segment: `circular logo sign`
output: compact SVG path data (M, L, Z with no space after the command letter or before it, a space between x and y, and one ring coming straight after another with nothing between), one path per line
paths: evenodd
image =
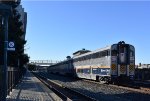
M14 47L14 42L9 42L9 47L12 48Z

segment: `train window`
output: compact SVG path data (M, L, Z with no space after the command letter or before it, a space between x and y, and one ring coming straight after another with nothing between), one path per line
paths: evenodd
M107 55L107 52L105 51L103 51L99 53L99 57L103 57Z
M89 54L88 59L91 59L91 55L90 56Z
M134 53L131 49L130 51L130 57L133 57L134 55Z
M84 62L86 60L86 56L84 56L83 59Z
M80 58L78 58L78 63L80 60Z
M78 61L81 61L81 58L78 58Z
M94 54L92 54L92 60L94 58Z
M84 69L81 69L81 73L84 73Z
M110 56L110 50L107 50L107 56Z
M83 68L83 73L88 74L91 72L89 68L85 68L84 70Z
M95 58L98 58L99 57L99 53L94 53L92 56L93 60Z
M78 59L75 59L75 62L78 62Z
M85 56L85 60L88 60L88 58L89 57Z
M92 55L92 59L94 59L95 58L93 53Z
M83 69L80 69L80 73L83 73Z
M86 60L86 56L85 57L84 55L83 60Z
M96 58L99 58L100 54L98 53L100 52L96 53Z
M102 57L106 56L107 52L106 54L106 51L102 51Z
M82 61L86 60L85 59L85 57L82 57Z
M92 71L93 74L98 74L98 68L93 68Z
M77 73L81 72L80 71L80 69L77 69Z
M79 61L82 61L82 57L81 58L80 56Z
M103 56L107 56L107 51L104 51Z
M120 46L120 50L119 48L120 53L124 53L124 46Z
M93 58L91 59L99 58L107 56L110 56L110 50L105 50L105 51L94 53L93 54L82 57L82 60L80 57L79 61L83 60L81 61L86 60Z
M89 59L89 55L87 55L86 58L87 61Z
M103 57L103 50L101 53L101 57Z
M102 56L102 52L100 52L99 55L100 59Z
M91 55L87 55L86 57L86 61L87 60L91 59Z
M100 58L100 52L98 52L97 55L98 58Z
M77 69L77 73L80 73L81 70L79 69Z
M111 55L113 56L117 56L117 50L112 50Z
M85 60L84 59L84 57L81 57L81 61Z

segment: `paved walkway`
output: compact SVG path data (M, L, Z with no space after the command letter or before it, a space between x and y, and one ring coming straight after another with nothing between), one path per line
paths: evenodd
M33 75L29 72L27 72L21 83L14 89L12 93L7 99L7 101L61 101L61 99L55 94L51 91L44 85Z

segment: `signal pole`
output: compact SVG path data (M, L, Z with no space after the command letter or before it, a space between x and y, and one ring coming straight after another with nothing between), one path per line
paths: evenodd
M7 94L7 90L8 86L7 88L8 82L8 74L7 69L8 71L7 62L7 55L8 41L8 15L5 15L4 20L3 18L4 24L4 87L5 91L4 92L5 100L3 101L6 101Z

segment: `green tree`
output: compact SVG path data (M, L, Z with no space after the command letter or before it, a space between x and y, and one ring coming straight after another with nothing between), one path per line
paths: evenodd
M33 71L36 69L36 65L32 64L28 64L28 70Z
M9 41L14 41L15 43L15 50L16 48L15 52L8 52L8 65L11 66L18 66L18 64L20 64L20 68L21 67L28 62L29 62L29 56L26 54L24 54L24 45L25 45L27 41L23 38L23 35L25 35L25 32L23 32L22 27L23 24L22 23L20 20L21 15L20 14L16 9L16 7L20 5L20 1L15 2L9 1L7 1L3 2L5 1L1 2L2 3L9 5L12 7L12 15L13 16L9 17L9 23L8 28L9 26L9 30L8 34L9 33L8 37ZM2 45L4 44L0 45L0 49L2 54L0 55L1 59L2 60L3 56L3 52L4 46ZM0 39L2 42L3 43L4 36L2 35L4 34L0 34ZM1 33L2 32L4 31L0 29ZM2 61L1 65L4 62Z

